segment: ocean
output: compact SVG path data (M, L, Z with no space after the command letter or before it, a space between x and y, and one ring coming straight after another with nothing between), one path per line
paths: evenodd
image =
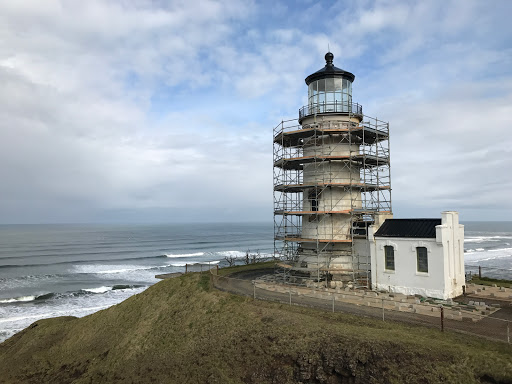
M74 316L81 317L116 304L158 282L154 275L175 272L185 272L185 264L195 264L195 270L226 264L225 257L243 258L248 250L253 254L259 253L261 257L270 257L273 253L273 224L224 224L105 225L0 225L0 342L39 319L60 316Z
M194 269L226 264L225 257L243 258L248 249L251 253L259 253L261 257L271 257L273 253L273 224L226 224L103 225L0 225L0 342L39 319L60 316L74 316L81 317L116 304L156 283L155 275L159 274L185 271L185 264L195 264ZM476 274L480 265L484 276L512 279L512 222L466 222L465 227L465 250L466 270Z

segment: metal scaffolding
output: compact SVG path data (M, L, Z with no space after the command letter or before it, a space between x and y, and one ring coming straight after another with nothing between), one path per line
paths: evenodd
M356 248L359 239L368 239L368 226L375 222L377 215L391 213L391 191L389 141L389 123L363 115L359 109L354 109L358 115L344 112L345 117L340 119L339 113L325 113L310 119L303 113L298 119L283 121L273 130L274 238L275 254L281 258L277 276L288 282L303 283L308 280L320 281L340 280L349 281L355 287L370 287L370 253Z

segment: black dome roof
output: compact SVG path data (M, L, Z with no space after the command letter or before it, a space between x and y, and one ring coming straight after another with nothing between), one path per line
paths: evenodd
M354 74L351 73L342 69L338 68L333 65L333 60L334 56L331 52L327 52L325 56L326 63L325 67L314 73L306 77L305 81L307 85L316 80L324 78L344 78L349 80L353 82L355 78Z

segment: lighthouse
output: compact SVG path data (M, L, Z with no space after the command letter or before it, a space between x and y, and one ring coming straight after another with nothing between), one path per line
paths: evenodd
M362 106L352 100L352 92L355 75L333 65L334 55L329 51L325 56L325 66L305 78L308 95L308 104L299 108L298 119L283 121L274 128L273 143L274 187L274 223L275 253L283 260L279 265L279 276L286 281L298 283L307 282L320 285L350 284L355 287L370 287L370 252L368 240L368 227L378 226L387 218L392 217L389 142L389 123L364 115Z

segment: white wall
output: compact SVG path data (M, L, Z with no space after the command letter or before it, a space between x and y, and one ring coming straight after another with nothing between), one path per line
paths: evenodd
M436 238L410 238L372 237L377 228L371 227L370 246L372 278L372 289L383 290L408 294L419 294L424 296L444 299L456 297L462 293L462 287L465 283L463 249L464 233L463 226L458 223L458 212L442 212L442 224L436 227ZM417 260L416 247L427 247L428 273L417 272ZM389 271L385 269L384 245L394 246L395 271Z

